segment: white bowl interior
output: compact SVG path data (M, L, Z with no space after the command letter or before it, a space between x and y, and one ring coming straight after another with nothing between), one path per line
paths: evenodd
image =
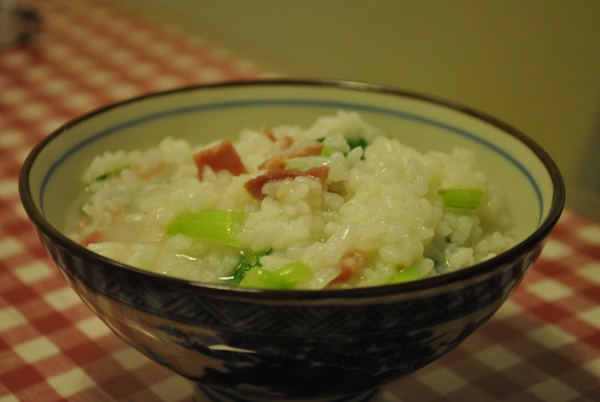
M83 191L82 173L94 156L108 150L146 148L157 144L162 137L169 136L185 138L197 145L226 137L235 138L243 128L295 124L309 126L318 116L333 114L340 109L358 111L365 120L420 151L435 150L450 152L455 146L473 149L477 155L480 169L492 180L502 186L510 195L510 208L520 241L532 234L542 223L550 210L554 193L552 178L548 168L532 148L494 122L422 98L381 91L364 91L357 88L287 83L276 85L262 84L217 86L191 89L155 95L120 104L87 116L63 128L36 158L30 176L33 199L50 223L58 229L63 229L68 218L68 206L73 205L74 198Z

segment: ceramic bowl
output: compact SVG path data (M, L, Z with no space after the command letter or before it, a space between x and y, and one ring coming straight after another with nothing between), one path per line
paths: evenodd
M432 97L364 83L329 81L279 81L232 83L192 87L144 96L95 111L64 125L35 147L24 164L20 181L22 202L52 260L87 306L117 334L148 357L196 383L205 399L213 401L238 400L272 400L367 401L381 386L412 373L448 353L491 317L512 293L540 253L563 208L565 193L560 173L548 155L528 137L502 122L469 108ZM366 120L421 151L434 150L449 152L455 145L476 150L481 169L494 181L510 191L510 207L519 237L518 244L499 256L458 272L413 282L369 288L315 291L257 290L197 283L153 274L106 259L69 240L63 231L68 208L84 190L80 175L93 156L108 150L151 147L167 134L182 137L198 144L229 136L234 138L242 128L286 124L308 125L318 116L332 114L341 109L358 111Z

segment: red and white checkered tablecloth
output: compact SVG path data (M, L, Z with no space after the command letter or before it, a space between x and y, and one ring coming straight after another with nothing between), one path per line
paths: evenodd
M189 36L172 27L99 0L41 0L34 3L44 18L43 33L37 44L23 47L10 47L0 50L0 279L0 401L98 401L117 400L140 401L173 401L192 400L192 385L129 347L86 308L50 263L20 205L17 188L18 175L22 161L35 143L66 121L93 108L144 93L191 84L265 77L270 73L211 44ZM567 209L541 257L514 295L487 324L446 356L416 374L386 387L385 401L600 401L600 224Z

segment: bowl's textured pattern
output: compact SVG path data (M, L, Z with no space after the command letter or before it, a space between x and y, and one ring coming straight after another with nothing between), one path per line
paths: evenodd
M236 391L251 397L303 398L364 392L411 373L432 362L452 349L492 316L519 283L541 250L541 245L537 245L488 275L468 283L452 283L445 292L424 290L406 298L404 294L392 294L376 303L342 298L318 305L310 300L287 303L252 303L224 293L191 286L183 287L178 281L139 280L134 273L87 259L40 233L43 243L71 285L89 307L114 331L149 357L204 386Z

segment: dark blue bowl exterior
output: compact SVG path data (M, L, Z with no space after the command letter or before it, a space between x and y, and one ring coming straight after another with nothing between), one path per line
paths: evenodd
M365 391L410 374L439 358L456 346L493 315L519 283L541 251L543 240L489 273L474 281L414 292L408 297L400 293L363 301L345 297L317 305L310 300L290 302L248 302L247 295L241 298L222 291L145 277L133 271L121 269L74 251L69 245L62 244L38 230L43 244L71 285L87 305L113 330L141 352L176 372L205 386L239 391L246 396L301 398L341 395Z

